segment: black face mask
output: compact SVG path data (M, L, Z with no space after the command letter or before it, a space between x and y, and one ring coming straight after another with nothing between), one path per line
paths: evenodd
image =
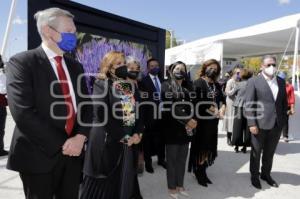
M159 66L157 66L153 68L148 72L151 74L155 76L159 74L160 70Z
M180 71L178 72L174 72L173 74L176 80L182 80L186 77L186 73L184 71Z
M127 66L125 65L123 65L115 69L115 76L122 79L126 79L128 76Z
M137 79L139 75L139 71L128 71L128 78L135 80Z
M218 75L216 70L212 68L207 68L205 72L207 77L213 79L211 80L216 80L216 79Z

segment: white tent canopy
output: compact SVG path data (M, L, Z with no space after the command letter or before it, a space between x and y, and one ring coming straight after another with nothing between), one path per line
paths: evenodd
M264 23L236 30L210 37L204 38L169 49L166 50L165 55L165 64L168 65L176 61L182 61L190 65L197 65L207 59L212 58L216 59L222 62L224 58L234 58L238 59L243 57L258 56L268 54L274 54L287 52L294 53L293 74L293 85L295 85L295 79L296 69L298 72L298 54L300 18L300 13L277 19ZM300 116L300 92L296 91L296 114L291 119L289 124L292 137L300 138L300 128L299 124Z
M205 46L209 46L217 44L223 44L222 50L216 49L217 53L211 53L214 54L211 58L215 58L221 61L222 57L231 58L237 58L267 54L284 52L290 38L291 36L291 45L289 45L288 52L294 51L295 37L295 32L298 22L300 19L300 14L296 14L277 19L264 23L232 31L222 34L201 39L191 42L166 50L165 57L166 66L173 62L174 62L176 58L180 58L189 64L197 64L202 61L195 59L197 52L197 48L199 54L206 54L206 52L202 52L203 48L205 51ZM220 53L222 55L215 55Z

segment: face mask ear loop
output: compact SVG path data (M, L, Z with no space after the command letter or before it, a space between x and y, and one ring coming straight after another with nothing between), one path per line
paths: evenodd
M61 35L62 34L55 29L55 28L50 25L48 25L48 27L56 32ZM55 43L58 43L51 37L50 39Z

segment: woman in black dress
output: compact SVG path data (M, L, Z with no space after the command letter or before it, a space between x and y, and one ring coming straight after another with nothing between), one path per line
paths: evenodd
M221 86L217 83L217 79L219 75L221 70L220 65L217 61L212 59L204 62L199 72L199 78L194 81L194 88L197 96L195 102L197 122L198 122L195 135L193 136L192 141L190 152L189 167L189 172L193 171L196 177L199 184L206 187L207 185L212 183L210 179L207 176L206 171L207 167L213 164L217 155L218 127L219 119L224 116L225 108L225 98L222 91Z
M247 83L248 79L252 77L252 72L247 69L242 69L240 74L241 78L241 82L237 83L233 93L236 95L235 99L233 103L233 107L235 112L234 117L233 127L232 144L235 145L235 151L239 153L239 146L242 146L241 152L246 153L247 149L251 144L251 137L249 129L247 124L247 120L244 114L245 96L247 91L246 88Z
M196 127L197 123L193 118L194 116L193 111L193 103L191 103L192 98L190 93L191 89L190 83L187 73L186 65L182 62L178 61L169 67L169 79L162 84L161 89L162 100L163 104L162 125L163 131L165 135L166 145L167 174L167 180L169 192L169 196L173 199L177 199L179 194L188 198L189 196L184 187L184 178L189 144L192 130Z
M128 75L127 67L125 64L125 58L123 53L113 51L105 55L101 64L101 70L98 78L95 82L93 92L93 125L88 142L84 167L84 179L81 191L81 199L141 199L137 176L137 145L140 141L140 138L143 127L142 123L136 116L136 101L138 93L135 86L126 80Z

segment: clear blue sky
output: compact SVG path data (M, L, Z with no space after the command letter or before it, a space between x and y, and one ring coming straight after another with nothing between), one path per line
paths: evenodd
M177 38L183 40L190 41L204 37L213 35L263 22L280 17L300 12L300 0L183 0L107 0L73 0L75 1L102 10L132 19L163 28L174 30ZM18 0L17 10L15 15L16 19L12 29L12 33L9 41L9 45L6 56L12 55L27 48L27 26L26 22L27 12L27 0ZM0 0L0 44L2 47L2 42L11 0Z

